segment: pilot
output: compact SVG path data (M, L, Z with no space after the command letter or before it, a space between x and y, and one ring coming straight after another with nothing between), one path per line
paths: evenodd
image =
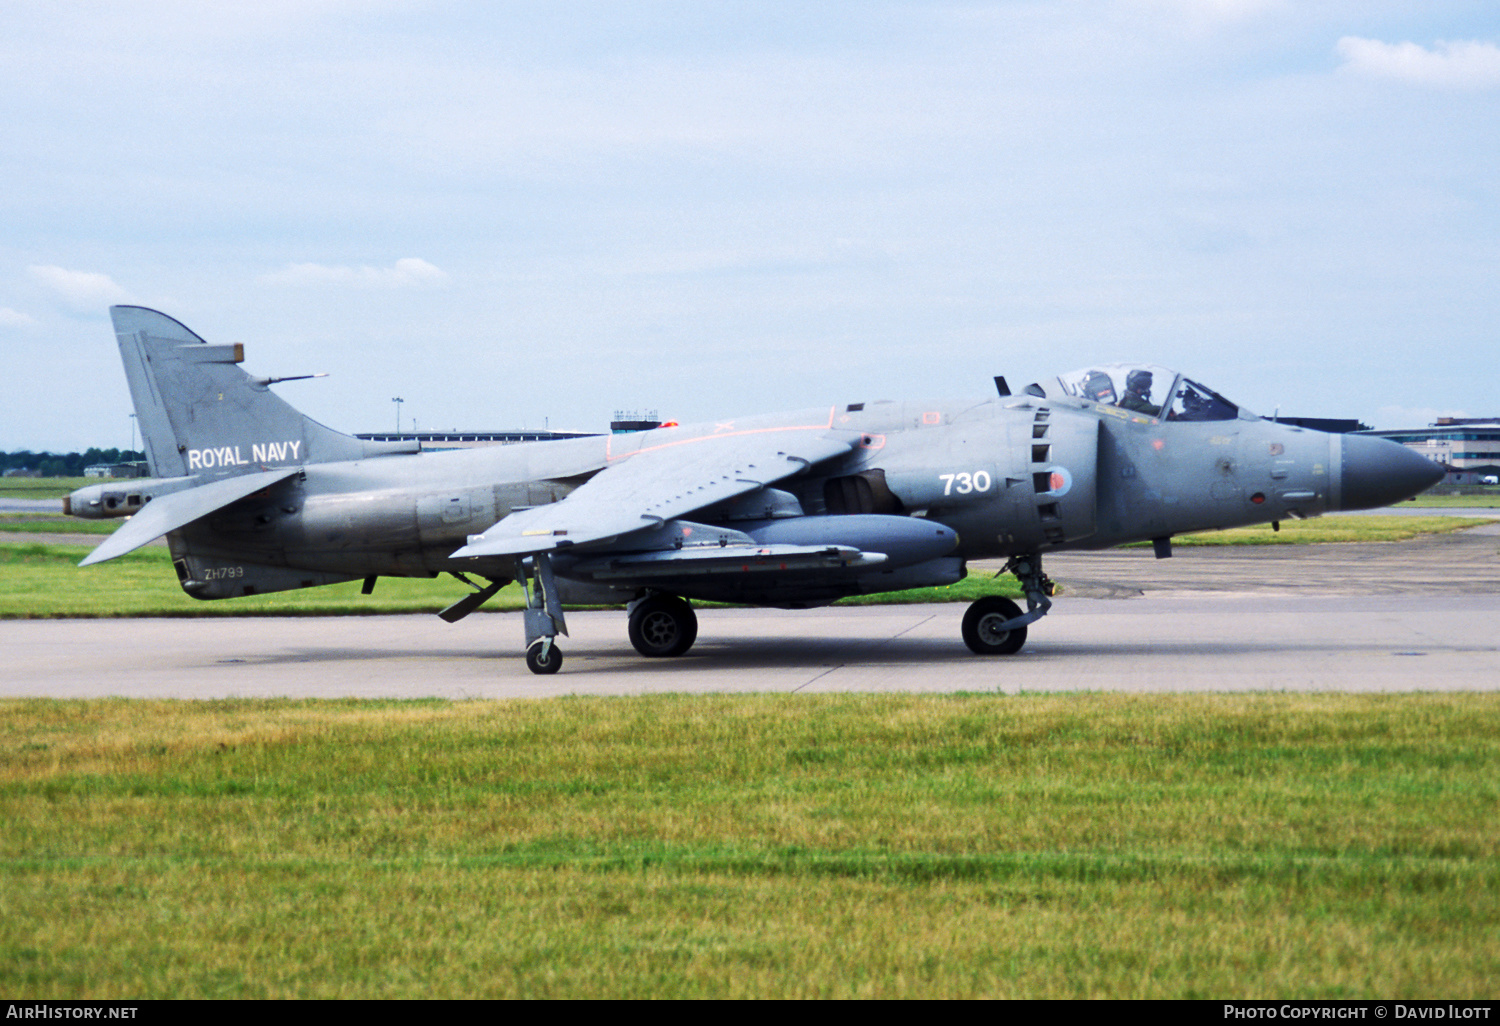
M1137 369L1129 372L1126 379L1126 392L1117 405L1122 408L1155 416L1160 414L1160 406L1150 403L1150 394L1153 383L1153 376L1151 372L1143 369Z
M1213 404L1195 389L1190 386L1178 393L1181 400L1181 412L1175 415L1173 419L1193 421L1214 419L1213 414Z

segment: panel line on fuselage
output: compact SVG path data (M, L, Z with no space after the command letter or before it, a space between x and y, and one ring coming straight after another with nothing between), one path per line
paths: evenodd
M831 406L827 423L806 425L785 425L772 427L712 432L641 447L619 455L613 454L612 448L615 435L607 436L606 447L606 460L614 461L650 452L723 438L748 436L771 433L801 431L824 431L833 429L836 406Z

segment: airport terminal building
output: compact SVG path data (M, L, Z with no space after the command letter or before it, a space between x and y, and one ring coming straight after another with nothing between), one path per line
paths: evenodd
M593 436L598 432L553 431L549 430L482 430L424 431L357 433L355 437L365 440L388 442L418 442L423 450L438 450L512 444L523 442L555 440Z
M1492 479L1500 477L1500 418L1469 418L1441 417L1425 429L1386 430L1361 432L1398 442L1447 468L1448 476L1444 483L1450 485L1497 483Z
M423 450L437 450L513 444L524 442L558 440L599 436L599 432L576 431L524 430L422 431L359 433L355 437L365 440L388 442L418 442ZM611 433L627 433L653 429L664 424L655 410L643 411L616 411L610 423Z

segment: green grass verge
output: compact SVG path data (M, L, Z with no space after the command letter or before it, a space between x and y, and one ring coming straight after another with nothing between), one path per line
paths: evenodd
M1271 545L1331 543L1388 542L1404 540L1421 535L1446 533L1494 522L1492 519L1444 516L1381 515L1330 515L1312 519L1281 521L1279 531L1267 524L1210 532L1174 536L1173 546Z
M86 485L101 483L101 479L81 478L0 478L0 498L35 499L59 499Z
M382 578L372 596L360 595L360 581L223 601L196 601L181 590L167 550L158 547L142 549L86 569L76 565L90 550L89 546L0 543L0 618L269 615L351 615L438 611L464 595L467 589L453 578L426 579ZM487 611L521 608L518 586L511 585L486 604Z
M381 578L373 595L362 595L357 582L218 601L198 601L182 592L165 548L146 548L93 567L79 568L77 564L90 550L88 546L0 542L0 619L74 617L288 615L369 615L393 613L436 612L468 593L462 584L451 578ZM850 600L854 602L967 602L992 593L1016 598L1021 592L1013 577L979 573L951 587L916 589ZM491 612L520 609L523 603L519 587L513 584L503 589L482 608Z
M1500 508L1500 487L1485 493L1473 494L1435 494L1425 493L1401 504L1403 507L1408 505L1420 508Z
M53 534L84 534L105 536L111 534L121 526L121 520L88 520L64 516L60 513L0 513L0 533Z
M831 997L1486 998L1500 975L1500 695L1070 695L575 696L541 701L2 701L0 714L0 990L33 998Z

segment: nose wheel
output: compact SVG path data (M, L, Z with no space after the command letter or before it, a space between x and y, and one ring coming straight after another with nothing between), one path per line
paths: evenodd
M1039 554L1025 554L1012 557L1003 572L1013 573L1020 582L1027 598L1028 610L1024 615L1014 602L997 596L983 598L973 603L966 612L962 622L962 636L967 647L978 655L1012 655L1025 645L1028 625L1044 616L1050 609L1053 584L1043 571Z
M1027 627L1004 628L1004 624L1021 616L1021 609L1007 598L987 597L972 604L966 612L962 624L962 635L966 645L973 652L980 655L1007 655L1017 653L1023 646L1027 636Z

